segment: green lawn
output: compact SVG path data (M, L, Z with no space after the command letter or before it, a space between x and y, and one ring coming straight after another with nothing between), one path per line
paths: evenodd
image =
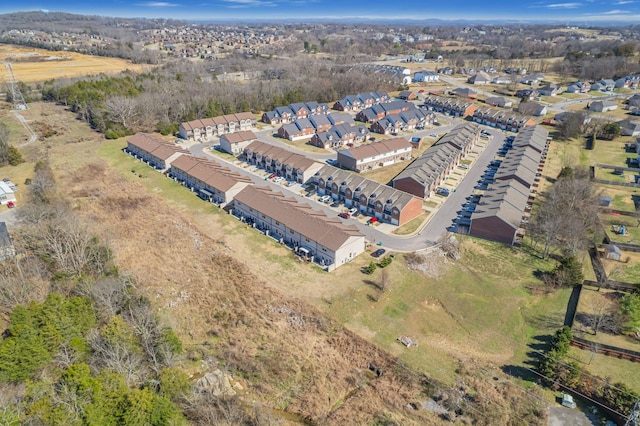
M463 259L453 264L445 262L438 277L432 277L407 269L400 255L388 268L391 283L382 295L375 287L380 278L380 269L369 278L370 284L364 284L343 296L332 299L328 309L335 318L417 368L448 383L456 366L455 356L491 358L497 363L519 365L527 359L528 345L535 336L548 335L561 326L570 291L564 290L545 296L532 296L527 286L538 287L542 284L534 275L534 270L552 270L553 262L543 261L520 250L485 241L463 238ZM404 349L395 339L401 335L408 335L419 342L419 347L411 350ZM429 262L437 262L437 257L431 256Z
M590 374L598 376L604 379L609 378L614 383L623 383L636 392L640 392L640 366L636 363L590 352L573 347L571 347L566 361L575 361Z
M393 230L392 233L398 235L407 235L411 234L417 230L426 220L430 213L431 212L425 211L415 218L401 226Z

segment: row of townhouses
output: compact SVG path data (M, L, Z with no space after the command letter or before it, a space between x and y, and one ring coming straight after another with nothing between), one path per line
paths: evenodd
M373 123L387 116L394 114L399 114L406 111L415 110L416 106L411 102L400 100L396 100L385 103L377 104L366 108L358 112L355 117L357 121L368 123Z
M278 130L278 135L283 138L293 141L311 137L315 134L328 131L334 126L346 124L353 125L353 120L351 116L347 114L328 114L326 115L318 115L307 117L299 118L291 123L283 124Z
M353 225L346 225L338 218L330 218L306 204L300 203L293 197L287 197L280 192L276 192L266 187L257 187L251 186L244 189L235 197L232 211L234 215L243 221L288 246L295 252L325 267L330 271L354 259L366 249L365 236Z
M261 119L265 123L274 125L277 124L285 124L290 123L298 119L307 118L311 116L327 114L331 111L327 104L310 101L312 102L300 103L293 103L289 105L277 107L272 111L264 112Z
M126 150L139 159L158 169L163 170L167 176L181 183L201 198L224 207L241 220L288 246L298 254L331 270L352 260L365 250L365 236L353 225L346 225L338 218L329 218L325 214L269 188L254 186L250 178L233 171L216 161L194 157L156 136L140 133L129 138ZM314 173L322 168L322 164L293 153L283 153L270 162L268 167L275 167L279 163L291 178L310 179L304 175ZM166 158L161 167L156 166L158 157L153 142L159 145L165 144L176 149L175 154ZM263 143L256 141L255 145Z
M124 151L157 169L164 171L170 166L171 162L181 155L190 153L188 151L157 136L141 132L127 138L127 146Z
M311 182L315 184L319 195L330 195L334 202L340 203L349 208L356 208L363 214L375 217L378 221L400 226L418 216L422 213L422 199L407 193L379 183L350 172L325 164L312 178Z
M426 198L432 195L436 187L440 185L477 143L480 137L480 129L478 125L473 123L466 123L457 126L410 164L392 180L393 187L421 198Z
M241 131L254 130L256 126L256 117L250 112L244 112L236 114L231 114L209 118L204 118L181 123L179 127L179 134L181 138L188 140L207 140L225 134Z
M338 151L337 157L338 165L342 168L359 172L371 170L411 159L412 146L407 139L400 137L372 143L349 149Z
M454 116L455 117L460 117L465 118L473 115L473 114L478 107L472 102L468 100L434 95L429 95L425 97L424 106L430 110Z
M545 163L549 142L548 131L539 126L525 128L516 136L511 148L507 153L494 175L494 182L490 184L484 192L471 215L469 222L469 234L474 236L501 242L507 244L518 244L523 235L530 212L533 201L537 192L542 171Z
M242 158L248 163L256 166L262 169L286 178L287 180L301 183L305 183L324 165L303 155L299 154L259 141L255 141L247 146L244 151Z
M309 142L310 144L321 148L330 149L338 149L348 145L365 141L369 137L370 131L363 125L345 124L337 124L325 132L318 132L312 136Z
M332 108L339 111L359 111L377 104L389 102L390 98L388 94L377 91L369 92L352 95L348 95L341 99L335 102Z
M531 118L516 114L506 110L487 107L478 107L474 112L472 116L472 120L477 123L483 124L500 129L514 132L518 132L523 128L529 126L533 126L537 123Z

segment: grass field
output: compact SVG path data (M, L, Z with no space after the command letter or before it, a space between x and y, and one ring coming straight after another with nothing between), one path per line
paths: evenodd
M124 59L88 55L72 52L52 52L47 50L22 46L0 44L0 61L7 61L12 62L12 68L16 80L26 83L40 82L55 78L67 78L104 73L109 74L126 70L143 71L148 66L132 63ZM9 79L6 69L2 67L3 79Z

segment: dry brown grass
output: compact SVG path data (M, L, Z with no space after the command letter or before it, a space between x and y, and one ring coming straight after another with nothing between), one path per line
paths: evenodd
M134 64L129 61L118 58L103 57L87 55L73 52L53 52L42 49L4 44L0 44L0 62L10 61L16 80L26 83L40 82L54 78L67 78L104 73L109 74L127 70L139 72L145 69L146 65ZM2 76L6 81L9 77L5 67L1 67Z

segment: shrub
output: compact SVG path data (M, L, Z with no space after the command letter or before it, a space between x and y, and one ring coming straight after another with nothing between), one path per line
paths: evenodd
M388 257L383 258L380 263L380 267L384 268L385 267L392 263L392 259L393 260L391 257L387 256Z

